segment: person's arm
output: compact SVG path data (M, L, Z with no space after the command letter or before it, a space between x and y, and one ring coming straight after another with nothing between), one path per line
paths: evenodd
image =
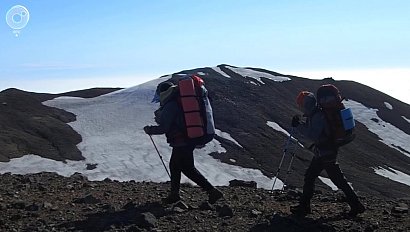
M325 119L323 114L321 113L317 113L312 116L312 118L308 118L306 122L305 123L301 123L297 128L300 132L301 133L310 140L314 142L318 142L323 132L325 125Z
M164 105L160 116L160 121L159 125L155 126L148 126L144 127L145 132L148 134L155 135L164 134L168 132L173 124L175 123L178 107L178 105L176 101L171 101Z

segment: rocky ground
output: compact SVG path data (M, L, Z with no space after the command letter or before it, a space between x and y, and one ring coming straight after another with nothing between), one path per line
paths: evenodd
M408 207L410 199L385 200L360 194L361 198L368 210L363 214L355 218L349 218L346 213L349 210L342 193L318 191L313 200L313 213L305 218L296 218L289 213L290 205L296 204L300 192L296 190L276 191L272 193L266 190L258 189L253 186L241 186L219 187L225 193L225 200L218 201L215 205L210 205L206 202L207 196L197 187L184 185L182 196L185 201L172 205L165 205L159 200L167 195L168 183L134 182L118 182L107 179L103 181L89 181L79 173L67 178L51 173L44 173L28 175L12 175L7 173L0 176L0 231L236 231L410 231L410 220Z

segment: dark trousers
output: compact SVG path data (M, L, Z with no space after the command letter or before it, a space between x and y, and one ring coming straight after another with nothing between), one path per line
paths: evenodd
M349 205L355 205L358 201L358 197L348 183L338 164L336 161L336 156L327 156L323 157L314 157L310 165L305 174L303 190L303 194L301 200L301 204L310 204L310 201L313 196L314 190L315 180L320 174L322 170L325 170L331 180L337 187L343 191L347 198Z
M204 190L209 191L213 189L213 187L205 177L196 169L194 165L194 161L193 152L195 148L194 146L185 146L181 147L173 147L170 163L171 181L171 192L178 193L180 188L181 172Z

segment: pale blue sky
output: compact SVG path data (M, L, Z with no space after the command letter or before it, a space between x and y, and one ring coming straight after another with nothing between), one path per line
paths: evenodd
M1 0L0 5L0 14L3 19L0 23L0 89L16 87L34 91L57 92L99 86L132 86L161 75L186 69L224 64L259 67L288 74L304 74L308 77L326 77L311 74L325 72L340 79L350 79L361 81L359 75L337 76L337 72L369 70L379 74L381 70L403 70L396 77L398 82L410 87L410 0L337 1L319 0L315 1L259 0L178 0L171 1L149 0L97 1L40 0L26 1ZM26 6L30 13L30 20L27 26L21 30L19 37L15 37L5 21L5 15L12 6L19 4ZM410 92L408 87L402 91Z

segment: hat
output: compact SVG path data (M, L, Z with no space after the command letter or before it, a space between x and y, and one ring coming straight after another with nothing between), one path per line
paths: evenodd
M309 95L312 94L312 95L314 94L308 91L301 91L298 95L296 99L296 102L299 107L303 107L304 103L304 98Z
M153 103L157 103L160 102L160 95L161 93L166 91L171 87L175 86L172 82L168 81L166 81L159 84L158 85L153 98L151 102Z
M165 91L169 89L171 87L175 85L171 82L167 81L166 82L160 83L158 87L158 89L160 93Z

